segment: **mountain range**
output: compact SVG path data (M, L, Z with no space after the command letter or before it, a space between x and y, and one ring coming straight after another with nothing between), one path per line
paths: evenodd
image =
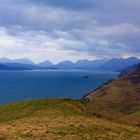
M73 62L68 60L57 63L59 64L54 64L51 62L47 60L39 63L37 64L28 59L24 58L25 59L17 59L13 60L6 58L0 58L0 64L5 67L5 70L10 70L12 69L17 70L21 69L28 70L35 70L33 69L44 70L48 69L51 70L68 70L72 69L79 70L87 70L112 71L117 71L119 72L126 68L136 64L140 63L140 59L139 59L135 57L130 57L125 59L123 58L115 58L107 60L105 59L97 60L93 60L93 61L85 59L83 60L78 60L77 62L73 63ZM4 70L4 67L1 67L0 65L0 70Z
M34 62L30 60L25 58L19 59L12 59L4 58L0 58L0 63L14 63L27 64L34 65L35 63Z
M114 58L110 60L101 66L97 68L99 69L113 71L120 71L125 70L123 69L129 67L138 63L140 63L140 59L139 59L135 57L130 57L126 59L120 58Z

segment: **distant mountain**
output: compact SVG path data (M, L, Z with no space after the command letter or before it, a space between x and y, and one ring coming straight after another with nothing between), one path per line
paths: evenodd
M47 60L46 61L39 63L36 65L43 67L50 67L54 66L53 63Z
M64 61L57 64L56 63L56 67L58 67L60 69L74 69L89 70L93 70L98 67L102 65L108 61L106 60L94 60L92 61L85 59L84 60L80 60L75 63L74 63L70 61Z
M9 66L4 64L0 64L0 70L31 70L29 68L21 67L22 66L18 67L14 66Z
M132 65L138 64L140 61L140 59L133 57L129 57L131 58L122 59L124 58L115 58L108 60L104 59L106 60L94 60L92 61L84 59L85 60L80 60L75 63L74 63L70 61L64 61L57 64L56 67L60 69L75 69L88 70L92 70L109 71L117 71L119 72L128 67Z
M4 58L0 58L0 63L14 63L27 64L35 65L35 63L34 62L30 60L25 58L21 59L12 59Z
M104 84L100 87L92 92L86 95L85 95L83 99L88 103L88 107L90 103L91 112L92 110L96 115L96 113L103 117L115 119L117 121L127 122L131 124L136 124L134 125L140 126L140 63L132 67L128 70L124 72L122 72L123 74L116 79L115 80L111 80Z
M9 63L13 62L13 60L6 58L0 58L0 63Z
M120 58L114 58L109 60L103 59L99 60L95 60L91 61L86 59L77 61L78 62L74 63L68 60L67 61L63 61L55 65L51 62L47 60L38 64L36 64L30 60L25 58L21 59L16 59L14 60L6 58L0 58L0 63L5 64L8 66L9 66L28 69L48 69L52 70L61 69L59 70L63 69L72 70L70 69L85 70L92 70L109 71L117 71L119 72L132 65L134 65L140 63L140 59L139 59L135 57L131 57L126 59Z
M35 65L28 64L14 63L2 63L6 66L9 67L13 68L11 67L19 69L20 71L20 69L23 70L57 70L57 68L53 67L43 67Z
M22 59L17 59L13 60L14 63L27 64L34 65L36 64L32 61L28 59L24 58Z
M139 59L135 57L131 57L129 58L124 59L122 58L114 58L110 60L101 66L97 68L99 69L97 70L101 70L116 71L121 71L126 68L132 65L134 65L140 63L140 59Z
M73 62L66 60L68 61L64 61L57 64L55 66L60 69L71 69L76 68L73 66L75 66Z
M19 68L18 69L22 68L20 69L28 70L41 69L43 68L38 66L28 64L16 63L2 63L6 66Z
M106 63L108 61L106 60L96 60L90 61L86 59L82 60L80 60L75 63L75 68L80 69L94 69Z
M27 64L13 63L0 63L0 70L57 70L57 68L53 67L42 67L34 65Z

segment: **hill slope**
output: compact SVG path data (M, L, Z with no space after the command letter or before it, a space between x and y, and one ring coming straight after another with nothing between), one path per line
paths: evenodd
M95 139L102 140L139 140L140 136L140 129L130 126L113 123L109 121L92 116L87 112L86 106L78 101L69 99L41 99L35 100L26 101L8 105L0 106L0 139L17 140L17 139L26 140L54 140L58 139L63 140L97 140Z
M84 100L88 102L87 103L92 111L100 114L101 116L118 120L120 120L134 124L140 126L140 64L138 64L131 68L129 68L130 70L123 72L116 80L110 81L107 83L106 83L96 90L92 92L85 96L84 95Z

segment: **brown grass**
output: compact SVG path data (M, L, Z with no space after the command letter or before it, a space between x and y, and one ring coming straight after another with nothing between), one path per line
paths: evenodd
M1 124L0 127L0 139L13 140L139 140L140 138L140 129L133 127L114 123L101 119L83 116L67 116L59 115L61 116L55 115L48 115L40 116L41 115L33 117L28 118L24 118L19 120L7 123Z

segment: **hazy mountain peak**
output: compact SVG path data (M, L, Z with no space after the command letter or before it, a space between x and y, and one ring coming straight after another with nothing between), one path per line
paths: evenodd
M21 58L23 59L18 59L12 60L16 63L27 64L32 64L33 66L34 62L26 58Z
M0 63L8 63L14 61L8 58L2 57L4 58L0 58Z
M69 60L65 60L65 61L60 62L56 65L65 64L75 64L73 62Z
M0 63L14 63L27 64L32 64L33 66L34 62L26 58L16 59L3 58L5 57L1 58L0 59Z
M44 61L39 63L38 62L38 66L44 67L48 67L53 66L53 63L51 61L47 60Z
M79 60L75 63L78 64L80 64L83 63L81 64L86 63L92 62L92 61L85 59L81 60Z
M98 68L99 69L103 70L116 71L121 71L126 68L136 64L140 63L140 59L134 57L131 57L127 58L123 59L125 58L115 58L111 59L108 61L103 65Z

